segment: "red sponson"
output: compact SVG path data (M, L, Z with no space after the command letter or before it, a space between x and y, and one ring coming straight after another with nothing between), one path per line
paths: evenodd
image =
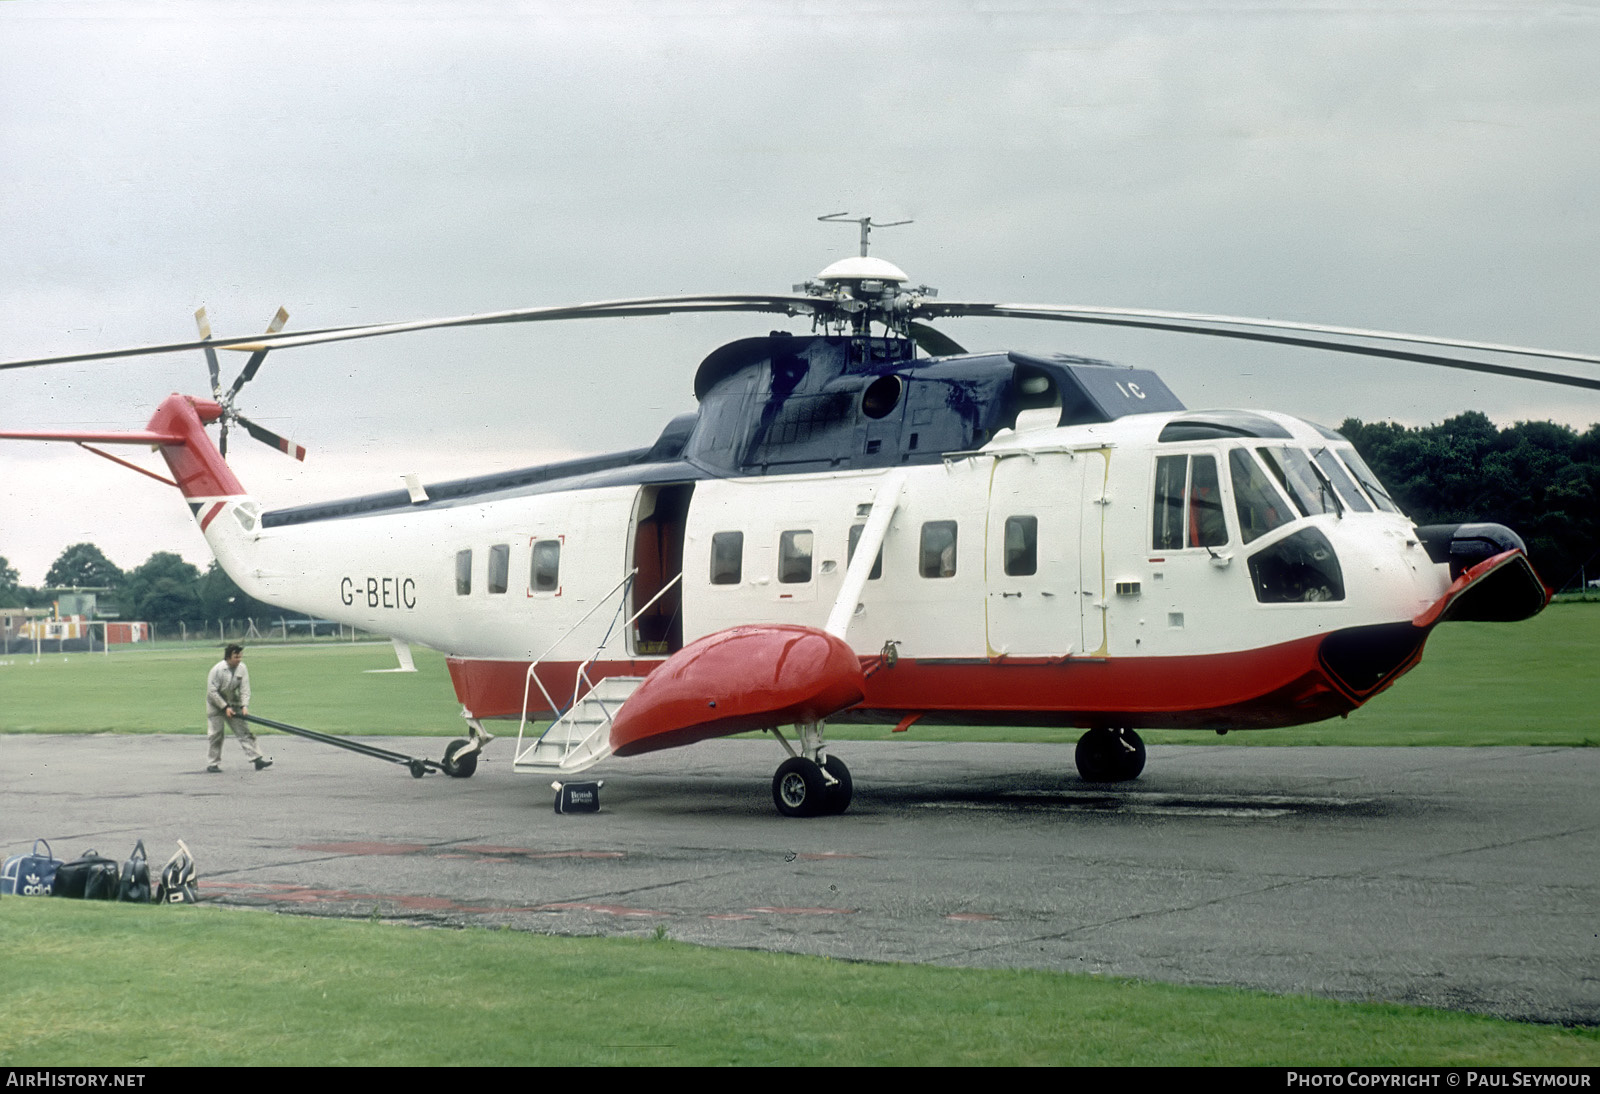
M735 627L698 639L671 656L650 675L624 705L611 728L611 747L617 756L637 754L747 730L818 721L862 700L864 680L859 658L844 641L818 629L798 625L774 624Z

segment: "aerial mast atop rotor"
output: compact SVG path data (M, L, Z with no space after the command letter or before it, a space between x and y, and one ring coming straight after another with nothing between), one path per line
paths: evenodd
M879 223L874 223L870 216L858 218L850 218L847 211L818 217L820 222L852 222L860 225L860 256L865 258L868 254L870 232L873 227L882 228L912 224L913 220L904 220L895 222Z
M935 297L936 291L927 286L909 288L907 275L895 265L880 258L868 257L871 229L907 225L914 221L874 222L870 216L852 217L845 211L818 217L819 222L858 224L860 232L860 256L842 259L825 268L815 279L796 285L794 290L829 302L828 313L816 313L818 323L842 328L847 324L858 335L865 335L874 321L881 323L889 330L902 336L909 335L909 310L918 299Z

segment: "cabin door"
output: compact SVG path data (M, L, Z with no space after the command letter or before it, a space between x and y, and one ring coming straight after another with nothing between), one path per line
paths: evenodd
M990 488L985 558L988 645L990 656L1056 657L1083 652L1085 600L1081 578L1085 460L1072 453L1022 454L998 458L993 466Z
M630 651L637 656L660 656L675 652L683 646L682 593L681 577L685 527L694 484L668 484L642 486L636 499L632 525L631 565L635 572L629 603L629 615L637 617L629 630Z

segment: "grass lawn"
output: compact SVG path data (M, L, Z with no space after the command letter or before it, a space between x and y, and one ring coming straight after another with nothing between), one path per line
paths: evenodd
M1535 619L1519 624L1448 624L1435 631L1420 666L1352 717L1300 728L1228 734L1158 731L1145 734L1151 743L1410 745L1600 745L1600 603L1556 603ZM215 643L118 648L111 653L0 657L0 732L201 732L204 674L221 655ZM454 737L464 731L442 655L415 648L417 674L367 672L396 665L390 645L323 643L313 646L252 646L247 651L254 694L253 713L327 732ZM903 737L916 740L1076 741L1077 729L915 726ZM889 739L890 727L834 726L829 734L836 739Z
M0 1066L627 1064L1202 1065L1456 1065L1593 1066L1600 1062L1600 1033L1383 1004L1356 1004L1052 973L850 963L789 955L701 949L665 940L553 938L509 931L445 931L230 911L13 898L0 903L0 947L8 970L0 986Z

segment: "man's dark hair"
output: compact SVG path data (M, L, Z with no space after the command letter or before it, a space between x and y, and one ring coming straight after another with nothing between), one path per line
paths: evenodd
M230 644L225 647L224 654L225 659L232 656L236 653L243 655L243 646L236 644Z

